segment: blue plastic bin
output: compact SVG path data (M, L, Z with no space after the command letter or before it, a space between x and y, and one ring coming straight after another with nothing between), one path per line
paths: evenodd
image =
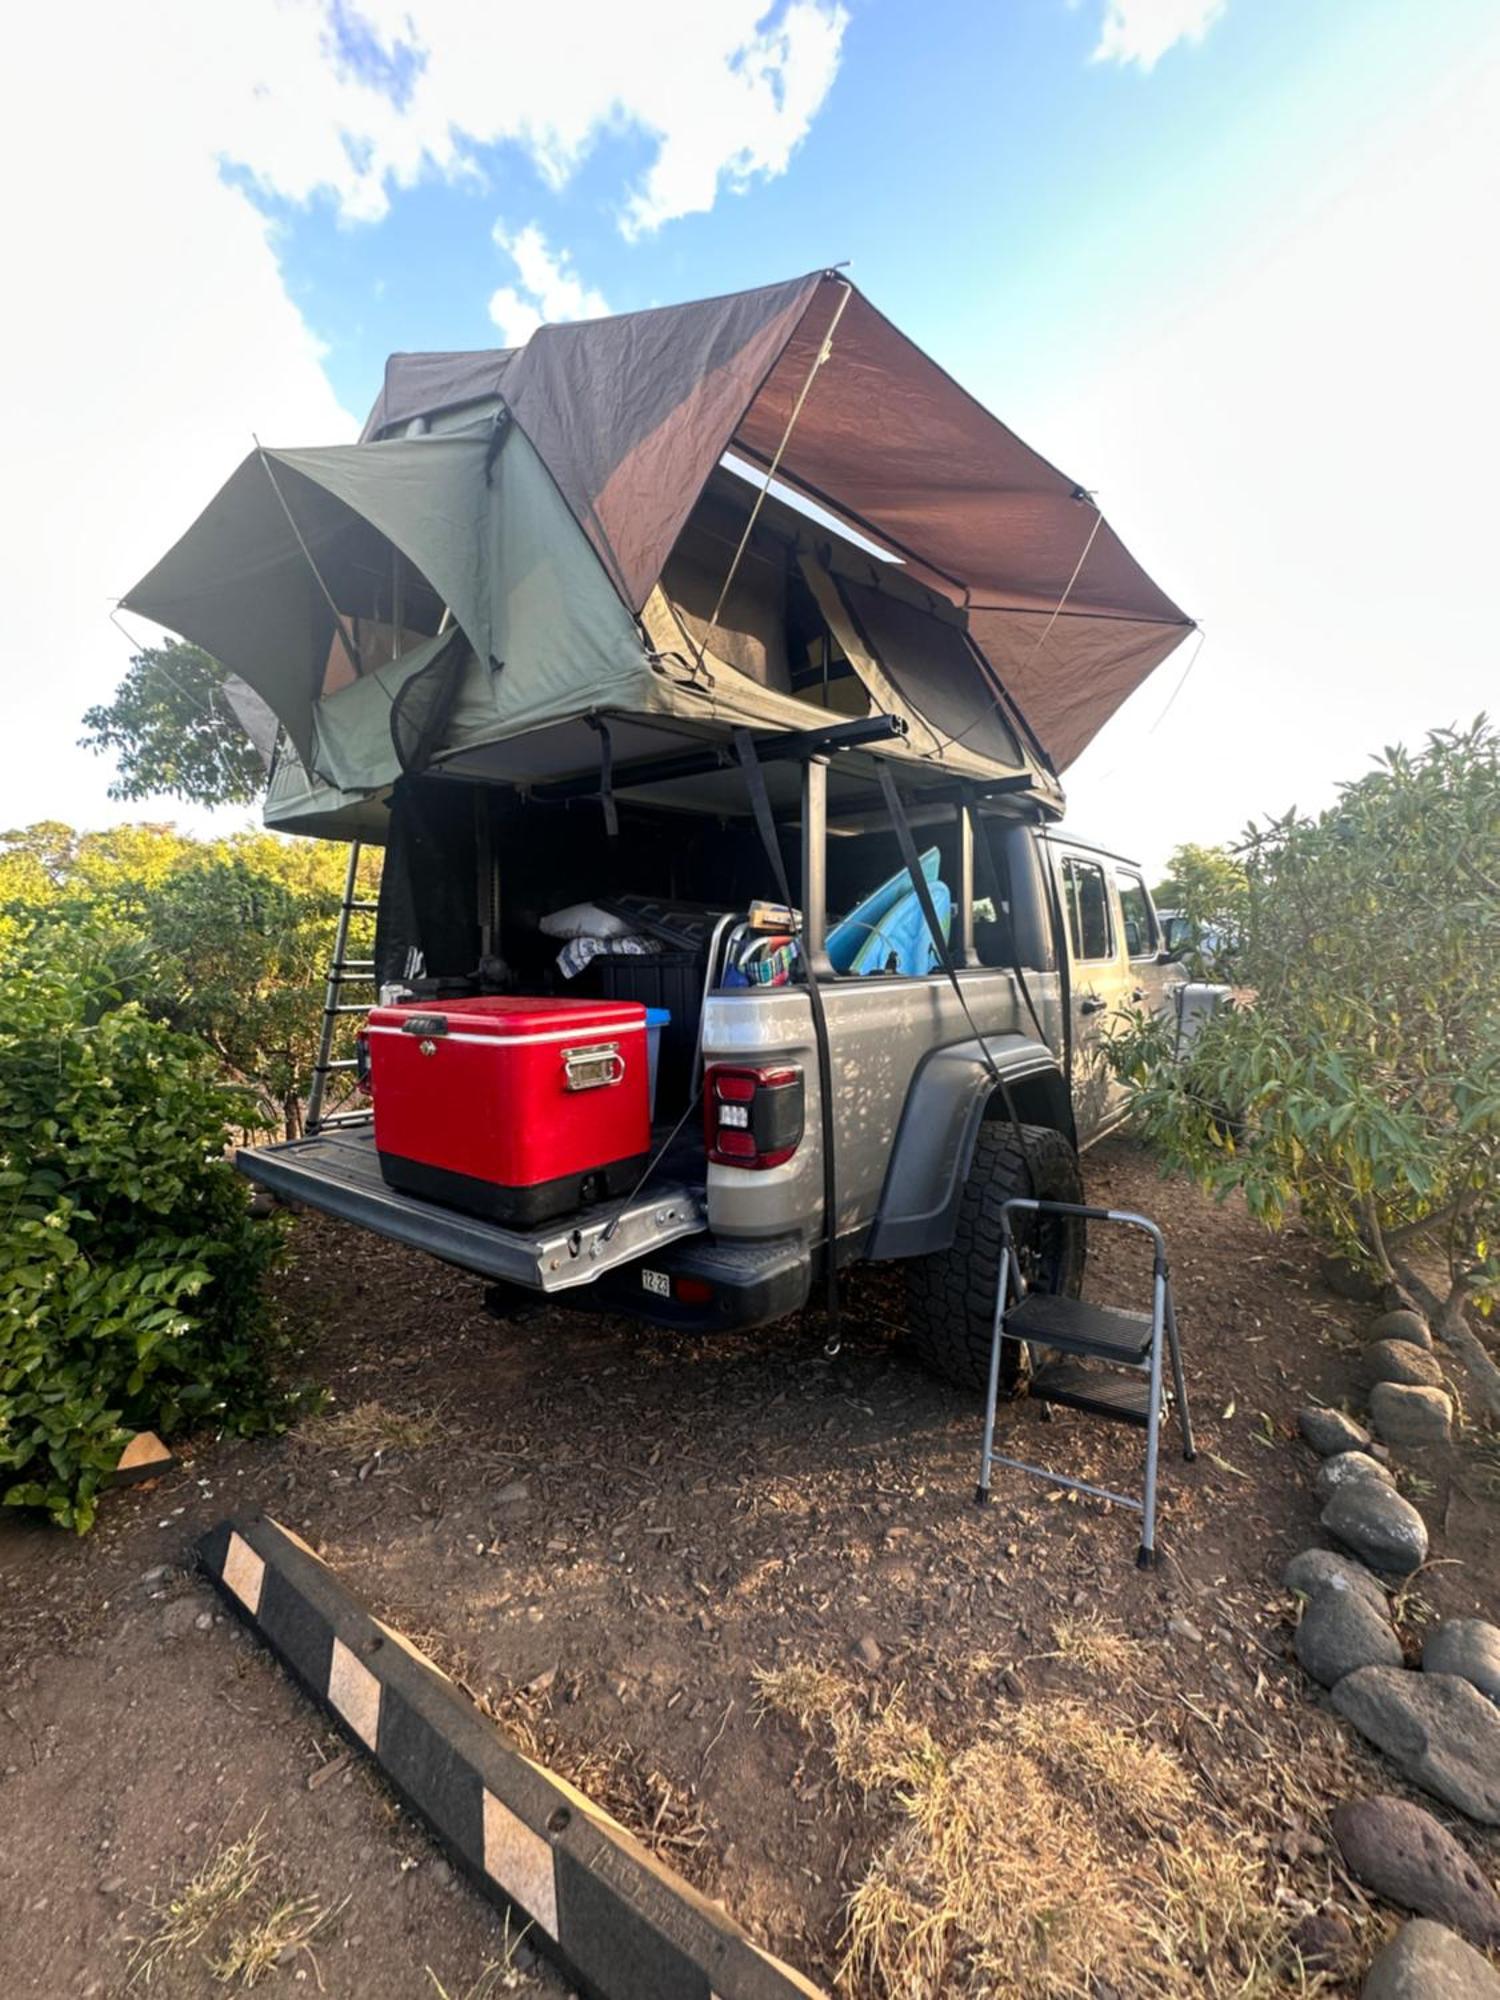
M661 1008L647 1007L646 1018L648 1049L648 1091L651 1116L654 1120L655 1110L659 1048L663 1029L671 1024L671 1011Z

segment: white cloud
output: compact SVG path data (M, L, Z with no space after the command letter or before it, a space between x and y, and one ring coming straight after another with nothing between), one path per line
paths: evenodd
M194 0L152 0L152 6L30 7L8 24L8 111L0 126L0 183L7 187L6 260L13 292L0 324L0 365L8 388L0 530L13 586L6 603L7 728L0 731L0 823L63 813L88 823L122 815L105 800L108 766L74 747L83 708L107 695L125 667L127 647L106 621L110 604L178 535L250 444L252 426L268 441L334 440L354 428L327 384L318 344L282 285L272 229L224 167L293 202L325 192L348 222L379 219L395 190L425 175L474 175L478 148L513 140L561 187L604 136L645 139L641 178L622 194L621 225L636 233L713 202L718 189L783 170L834 77L846 16L836 0L635 0L524 8L464 0L295 0L233 0L207 11ZM493 308L512 339L534 318L600 310L603 304L533 229L514 238L517 282L498 293Z
M354 429L326 381L317 343L285 292L267 225L248 200L221 180L214 159L219 134L243 93L218 44L231 10L216 11L213 23L187 1L160 0L146 17L129 8L32 9L9 24L12 88L0 135L0 182L7 190L5 239L13 295L0 327L0 371L7 386L0 536L7 578L5 716L0 738L0 816L6 824L47 815L94 823L122 815L105 800L109 763L75 747L82 710L110 692L127 665L128 646L107 620L111 604L182 531L251 444L252 426L269 442L338 439Z
M567 250L553 252L540 228L532 223L513 233L500 221L493 230L495 243L514 261L518 283L496 289L489 302L489 312L507 346L521 346L541 324L597 318L608 314L609 306L602 294L579 279Z
M1149 73L1161 58L1180 42L1199 43L1225 12L1228 0L1107 0L1099 38L1091 59L1135 66Z
M621 223L634 235L712 206L719 189L783 172L833 84L848 16L839 0L645 0L521 8L454 0L365 0L334 17L310 0L241 0L215 12L215 68L242 81L219 105L218 145L225 157L248 166L267 188L295 200L326 189L350 220L379 219L392 190L433 171L452 177L474 171L474 150L511 140L525 149L553 188L563 187L601 137L629 131L644 135L654 150L641 182L628 196Z

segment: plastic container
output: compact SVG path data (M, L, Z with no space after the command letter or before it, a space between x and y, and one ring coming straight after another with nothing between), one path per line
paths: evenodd
M599 954L588 969L597 972L604 997L637 1003L669 1014L670 1020L661 1030L658 1085L665 1115L677 1116L687 1103L703 996L705 961L703 952L667 950L636 955Z
M647 1006L646 1019L648 1046L648 1098L651 1118L655 1117L657 1078L660 1046L663 1031L669 1027L672 1017L668 1009Z

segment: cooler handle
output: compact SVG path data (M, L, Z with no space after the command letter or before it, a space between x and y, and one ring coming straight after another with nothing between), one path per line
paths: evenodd
M622 1082L626 1069L625 1059L616 1043L603 1043L564 1049L565 1088L569 1093L612 1086Z

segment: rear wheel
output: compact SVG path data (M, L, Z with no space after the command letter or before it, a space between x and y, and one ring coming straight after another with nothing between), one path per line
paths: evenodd
M987 1386L994 1311L1000 1268L1002 1203L1017 1196L1074 1203L1084 1199L1078 1156L1070 1141L1051 1128L992 1121L981 1124L961 1199L952 1245L907 1265L907 1318L910 1343L922 1363L954 1384L983 1391ZM1086 1243L1082 1218L1028 1215L1024 1211L1012 1214L1012 1229L1028 1289L1077 1295L1081 1288ZM1025 1353L1020 1343L1005 1341L1001 1353L1001 1390L1012 1393L1024 1377Z

